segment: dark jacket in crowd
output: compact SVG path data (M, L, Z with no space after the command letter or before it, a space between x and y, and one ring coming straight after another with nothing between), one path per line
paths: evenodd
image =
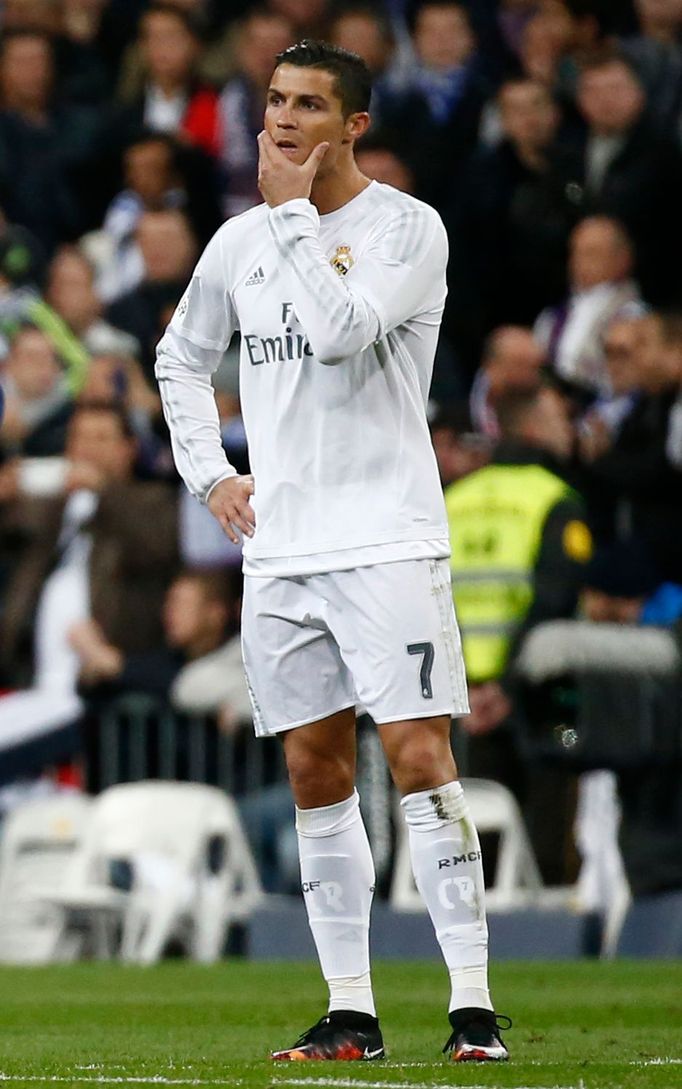
M89 559L91 617L100 625L107 639L126 653L144 652L162 643L161 614L163 599L178 564L176 495L172 488L161 483L133 481L109 486L102 494L88 528L93 542ZM64 498L21 500L3 512L0 539L13 543L16 558L5 595L2 631L0 635L0 666L3 682L14 687L31 683L33 655L33 627L37 605L46 579L59 560L58 541L62 525Z

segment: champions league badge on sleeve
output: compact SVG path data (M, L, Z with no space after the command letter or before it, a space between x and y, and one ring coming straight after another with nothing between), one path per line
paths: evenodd
M330 259L330 263L337 273L341 276L345 276L354 265L354 260L351 254L351 247L345 244L338 246L334 254Z

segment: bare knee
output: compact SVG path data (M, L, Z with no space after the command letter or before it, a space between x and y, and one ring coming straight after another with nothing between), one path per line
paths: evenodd
M379 728L387 759L395 785L402 795L439 786L457 777L457 770L452 753L450 741L450 721L444 717L434 719L385 724Z
M295 803L300 808L312 808L334 804L349 797L353 793L355 778L355 732L353 715L352 730L346 718L336 722L328 721L288 731L283 738L288 774Z

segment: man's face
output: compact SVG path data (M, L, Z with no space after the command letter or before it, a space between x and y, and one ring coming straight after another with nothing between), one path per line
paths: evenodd
M169 282L180 280L187 276L195 258L195 243L188 225L181 214L173 211L145 213L138 222L137 239L142 255L147 279L152 282Z
M129 187L138 193L148 208L161 207L164 194L171 186L173 179L171 152L167 145L161 141L150 140L133 146L124 155L124 166L126 182Z
M442 4L427 5L419 11L414 32L414 46L420 60L425 66L438 70L447 70L463 65L469 58L475 49L475 38L465 9L456 4Z
M268 91L264 122L264 127L282 152L299 165L305 162L315 147L324 141L330 145L317 172L318 178L334 171L342 146L352 141L354 119L363 115L353 114L344 119L341 100L335 90L335 76L323 69L305 68L284 64L275 69Z
M620 280L629 270L629 253L611 226L607 222L591 221L581 225L574 230L570 242L569 268L571 284L575 290L587 290L600 284Z
M498 331L495 340L494 349L486 363L485 368L489 378L491 390L495 395L512 386L533 386L537 380L538 373L545 361L544 353L529 330L512 327Z
M331 36L332 43L342 48L360 55L372 72L381 72L385 67L391 52L390 44L382 32L381 24L367 13L351 11L339 17L334 24Z
M27 329L20 332L15 338L12 344L6 367L14 382L21 398L27 401L38 400L52 392L59 378L61 371L54 348L43 333L37 329Z
M240 69L256 86L263 89L268 86L276 56L292 44L293 36L290 23L286 19L275 14L259 14L252 16L245 26L242 34L238 59Z
M144 55L152 79L161 81L168 80L183 82L190 76L198 51L197 43L180 20L170 13L162 12L149 13L143 23L142 45Z
M48 100L52 82L53 70L52 55L48 44L41 38L27 36L8 41L5 47L0 74L3 91L11 101L34 103L43 103Z
M272 0L271 7L291 21L295 27L305 27L322 19L325 13L326 4L325 0Z
M59 255L52 263L48 288L48 301L75 331L82 332L98 317L101 307L93 285L93 275L87 263L74 253L66 252Z
M199 582L194 579L180 577L172 584L166 596L163 609L163 624L167 641L172 648L182 649L195 640L202 629L202 616L206 602L203 590Z
M227 618L227 606L207 592L200 580L189 576L179 576L170 587L166 596L163 609L163 624L167 642L172 647L179 650L191 651L199 645L211 647L219 645L223 634Z
M390 150L386 148L363 149L361 144L356 153L356 162L362 174L371 179L381 183L390 185L403 192L414 193L415 185L413 173L409 166Z
M626 65L618 61L587 71L581 76L578 92L578 100L581 111L591 128L597 133L607 135L619 135L625 133L639 118L644 108L645 100L643 90Z
M88 464L99 470L108 481L123 481L130 477L135 455L135 443L123 431L117 414L106 411L91 411L83 410L76 413L71 422L67 436L66 455L70 461Z
M503 88L499 98L502 126L505 134L513 143L539 149L547 147L554 138L558 122L558 112L550 95L540 84L529 81L525 83L511 84Z

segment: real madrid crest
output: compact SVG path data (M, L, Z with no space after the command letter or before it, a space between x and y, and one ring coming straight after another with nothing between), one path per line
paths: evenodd
M345 276L354 264L354 260L351 254L351 247L346 244L338 246L334 254L330 260L331 265L340 276Z

